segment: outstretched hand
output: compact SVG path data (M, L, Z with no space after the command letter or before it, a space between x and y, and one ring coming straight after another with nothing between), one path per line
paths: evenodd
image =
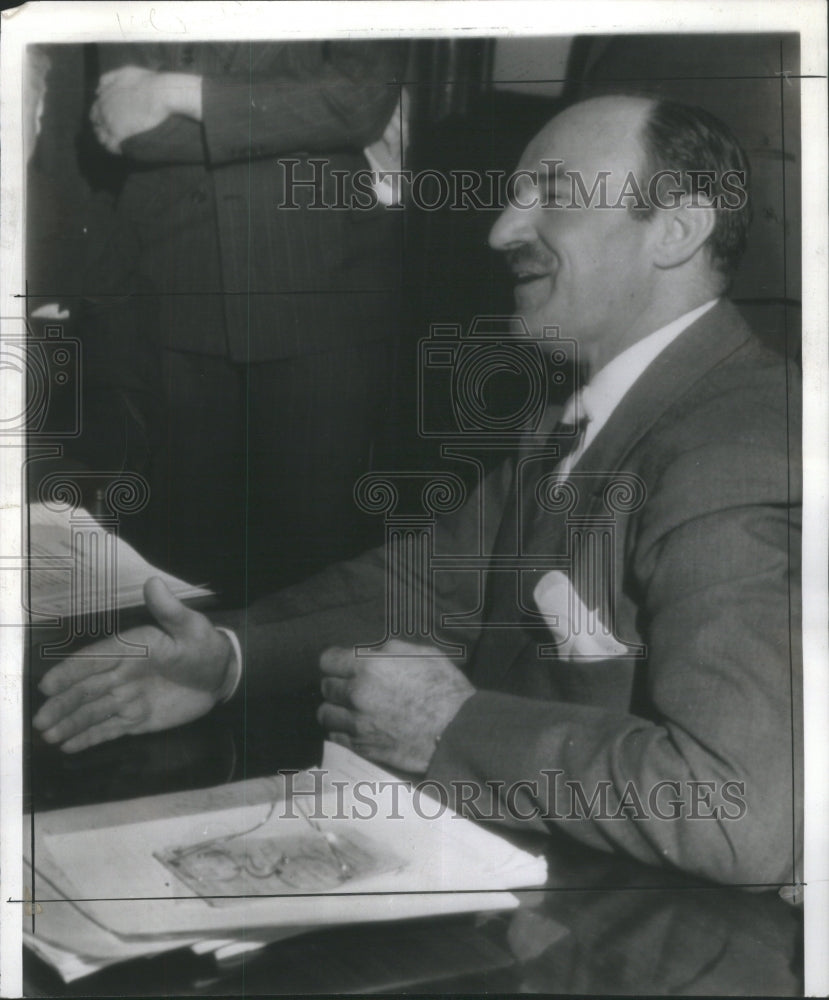
M124 656L123 644L109 638L86 648L46 672L38 687L48 698L32 721L47 742L60 744L62 751L73 752L125 735L151 732L190 722L212 709L234 656L230 640L203 615L185 607L158 578L150 578L143 587L146 605L158 626L142 626L125 632L121 639L147 648L144 655Z
M322 653L320 664L323 675L322 690L325 701L318 711L318 720L333 740L351 748L372 760L415 774L425 773L441 735L463 704L476 691L463 673L436 649L392 639L383 647L382 655L358 656L353 649L333 647Z

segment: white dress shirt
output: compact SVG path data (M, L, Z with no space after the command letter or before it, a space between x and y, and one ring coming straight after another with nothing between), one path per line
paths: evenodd
M559 421L565 424L576 424L586 420L586 429L579 444L559 464L557 471L559 477L565 478L579 461L632 386L662 352L686 329L715 305L719 299L715 298L688 312L632 345L609 362L584 386L567 401Z

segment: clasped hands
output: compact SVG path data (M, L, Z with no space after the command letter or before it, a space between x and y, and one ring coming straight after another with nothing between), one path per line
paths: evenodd
M121 736L152 732L187 723L207 713L216 703L235 655L229 638L200 613L187 608L173 596L162 581L154 577L144 585L145 604L157 623L125 631L122 640L147 647L145 656L124 656L122 644L106 639L61 662L45 674L38 687L48 697L32 721L47 742L59 744L64 751L75 752ZM442 732L474 689L462 672L437 650L393 640L372 657L357 656L352 649L330 648L323 653L320 662L324 700L317 717L332 739L373 760L417 775L425 772Z
M97 140L111 153L120 155L122 143L133 136L149 131L161 124L172 114L182 114L197 120L201 120L201 78L197 75L160 72L136 66L125 66L102 74L96 92L96 97L90 112L90 118Z

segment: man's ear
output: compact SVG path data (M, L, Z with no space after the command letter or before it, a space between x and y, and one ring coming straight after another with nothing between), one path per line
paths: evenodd
M656 266L667 269L682 265L692 258L704 245L713 231L716 221L716 210L711 202L697 198L693 201L687 195L675 208L658 210L656 219L657 227L656 237L653 243L653 259Z

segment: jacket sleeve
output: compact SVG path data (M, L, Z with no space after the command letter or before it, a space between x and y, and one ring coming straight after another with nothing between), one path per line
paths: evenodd
M203 121L209 160L213 164L298 152L318 153L340 149L361 150L381 136L397 104L405 47L396 42L332 42L286 46L283 50L286 61L279 74L270 75L266 66L257 71L257 63L267 60L266 46L260 43L251 45L252 77L206 77L203 84Z
M762 884L793 880L796 852L795 758L799 732L796 679L798 658L789 641L798 635L799 482L795 460L779 430L763 435L771 420L786 426L786 413L757 411L738 422L755 433L731 432L723 409L719 440L674 453L652 485L633 538L628 587L636 597L647 654L646 675L648 718L581 704L541 701L481 690L468 700L442 736L428 775L449 789L457 806L463 781L483 792L484 811L524 816L536 826L554 827L598 849L619 850L647 863L666 864L725 883Z
M299 152L322 152L340 149L360 150L382 135L397 103L405 46L398 42L293 43L289 46L260 43L250 43L250 74L204 74L202 88L202 123L174 114L154 129L128 139L122 147L125 156L138 161L161 163L205 163L214 165ZM158 69L151 58L141 61Z
M436 637L469 650L478 633L482 611L482 573L458 572L416 573L414 579L398 565L389 563L389 553L384 545L351 560L333 565L308 580L257 601L244 611L212 616L215 623L235 630L243 652L244 689L248 697L298 688L317 678L319 656L328 646L373 645L387 638L387 609L391 574L403 575L398 582L417 589L431 603ZM438 555L479 553L483 561L490 552L512 474L512 463L505 462L473 488L458 509L435 519L434 552ZM446 615L462 615L463 626L441 627Z

